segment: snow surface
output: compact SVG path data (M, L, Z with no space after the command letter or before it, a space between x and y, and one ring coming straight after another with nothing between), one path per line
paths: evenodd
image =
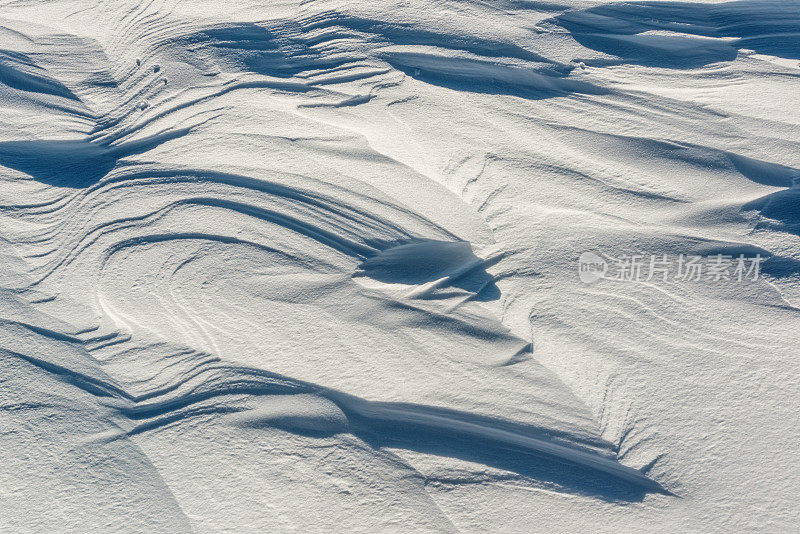
M800 2L794 0L713 2L468 0L352 1L323 0L0 0L0 532L263 532L268 531L403 532L797 532L800 522L800 164ZM577 259L586 251L614 255L760 255L765 259L760 279L722 283L666 279L580 282Z

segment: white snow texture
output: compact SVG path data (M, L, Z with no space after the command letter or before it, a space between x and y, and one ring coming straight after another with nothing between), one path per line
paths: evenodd
M800 532L800 128L800 1L375 0L0 0L0 532ZM654 271L655 259L751 260L750 276L682 277ZM641 259L641 271L609 275L619 258Z

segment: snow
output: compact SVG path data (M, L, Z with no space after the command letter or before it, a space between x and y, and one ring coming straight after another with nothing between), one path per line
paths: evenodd
M796 364L800 331L800 90L800 1L727 1L402 2L138 0L0 0L0 532L502 531L507 532L792 532L800 521L800 376ZM658 258L681 267L698 257L715 277L646 276ZM642 260L643 277L624 266L633 256ZM579 267L590 260L599 275L579 276Z

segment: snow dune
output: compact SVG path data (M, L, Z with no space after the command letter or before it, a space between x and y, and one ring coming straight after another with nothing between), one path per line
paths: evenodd
M673 2L285 2L174 0L102 2L0 1L0 257L4 275L0 284L0 530L19 531L574 531L790 531L797 521L798 377L794 360L800 323L799 93L800 3L793 1ZM663 280L579 282L577 259L586 250L608 255L759 255L766 260L758 280L720 283Z

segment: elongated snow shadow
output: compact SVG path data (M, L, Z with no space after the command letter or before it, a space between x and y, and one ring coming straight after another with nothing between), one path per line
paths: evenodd
M522 477L553 484L566 492L585 495L609 501L640 502L649 493L671 494L644 474L597 453L583 452L574 446L562 444L573 437L558 432L469 413L414 404L369 402L346 395L335 393L325 396L335 402L347 416L350 426L349 431L375 448L389 447L462 460L514 473Z
M387 447L407 450L437 456L452 458L510 472L525 478L552 484L567 493L583 495L611 502L642 502L648 493L645 488L586 468L543 455L488 442L482 442L441 432L392 428L387 427L383 429L372 428L353 433L375 448Z
M464 72L457 74L449 71L447 67L431 64L424 67L415 67L388 60L393 67L407 75L423 82L456 91L483 94L515 96L529 100L541 100L577 94L599 95L610 94L610 90L588 82L566 78L567 74L535 72L521 67L511 67L499 65L492 65L485 70L479 67L473 67L475 72L471 73Z
M74 101L81 101L71 90L55 79L45 70L37 65L26 55L18 52L7 50L0 50L0 83L19 90L62 97Z
M588 438L581 439L567 433L468 412L410 403L369 401L328 388L316 389L309 384L296 383L283 396L272 387L273 394L264 397L278 409L237 412L230 420L235 424L258 428L277 428L290 433L312 438L324 438L344 433L354 435L375 449L391 448L456 459L501 470L553 486L566 493L579 494L612 502L641 502L648 493L672 494L638 470L621 465L611 453L607 443ZM161 412L169 416L161 421L172 422L180 418L175 404L143 412L137 411L139 416ZM316 398L319 409L309 409L311 398ZM158 427L160 422L145 423L146 430ZM295 395L302 404L295 407ZM605 453L598 452L591 447L600 447Z
M135 399L103 380L59 367L55 372L68 376L74 385L96 395L110 393L117 398L115 405L122 415L139 423L129 434L150 431L200 413L216 413L233 415L232 423L256 428L273 427L295 434L313 438L322 438L346 433L354 435L376 449L389 447L458 459L515 473L522 477L556 485L565 492L585 495L609 501L640 502L648 492L673 495L640 471L618 463L610 444L598 437L574 435L568 432L465 411L413 403L371 401L339 391L264 370L231 366L226 371L234 371L224 381L208 382L188 392L160 400L164 392L158 392ZM232 395L250 395L256 403L253 407L242 410L215 399ZM23 357L41 367L43 362ZM178 390L178 385L168 391Z
M618 64L636 64L663 68L690 69L717 62L734 60L740 49L750 49L760 53L791 59L800 59L800 4L797 0L765 1L743 0L716 4L705 4L685 2L632 2L616 3L567 12L548 21L567 30L577 42L586 47L619 58L594 61L597 65Z
M113 169L120 158L131 155L145 152L165 142L185 135L191 129L187 128L149 136L139 140L125 142L117 145L107 145L86 140L40 140L0 142L0 165L22 172L43 183L57 186L79 188L88 187L101 179Z
M0 143L0 165L20 171L43 183L61 186L84 187L95 183L113 169L118 159L108 147L85 141L47 140L35 140L33 141L13 141Z

